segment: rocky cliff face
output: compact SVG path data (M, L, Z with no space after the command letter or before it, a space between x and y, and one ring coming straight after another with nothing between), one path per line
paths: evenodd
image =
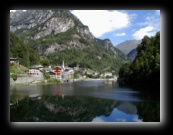
M56 52L62 51L67 49L78 48L82 49L85 48L91 47L97 44L98 44L107 50L113 51L114 55L120 55L124 58L126 57L121 51L114 47L110 40L108 39L102 40L98 39L98 41L92 34L89 30L88 26L83 25L77 17L72 14L68 11L64 10L28 10L24 12L22 10L18 10L18 11L10 13L10 31L14 32L16 34L21 38L28 44L32 46L40 55L41 56L45 56L51 53Z
M39 27L38 30L39 28L39 32L34 36L34 40L35 40L48 35L53 34L55 35L62 32L66 32L68 29L73 28L75 24L74 23L72 19L71 19L56 17L57 18L52 18L47 21L43 24L43 27Z
M77 18L68 11L62 10L28 10L25 12L21 11L23 10L18 10L18 11L10 13L10 31L15 32L19 37L24 39L26 43L27 43L32 45L36 47L33 49L39 50L45 54L48 54L55 51L60 51L71 48L76 47L84 48L88 46L93 44L95 38L94 37L90 32L88 27L83 25ZM40 47L43 46L45 47Z
M112 42L108 39L105 39L101 41L102 47L106 49L106 50L110 50L111 51L116 55L120 56L122 59L127 60L128 58L124 53L117 48L113 46Z

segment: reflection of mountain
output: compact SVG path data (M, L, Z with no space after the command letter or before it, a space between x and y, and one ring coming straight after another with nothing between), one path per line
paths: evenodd
M51 122L91 122L94 117L101 115L109 116L114 108L115 108L115 101L107 99L103 99L90 97L76 96L65 96L64 98L60 96L41 96L43 97L39 100L31 100L31 99L27 97L19 102L19 105L16 110L10 110L10 121L24 121L22 122L29 121L36 121L40 122L44 121Z
M132 104L134 103L128 102L124 102L120 104L117 108L119 110L128 114L137 114L137 109L136 105Z

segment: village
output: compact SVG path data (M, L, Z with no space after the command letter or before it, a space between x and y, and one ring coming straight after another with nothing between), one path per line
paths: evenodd
M51 65L44 67L41 65L36 65L29 67L28 71L26 71L27 76L19 77L14 81L11 77L10 80L10 84L13 83L20 83L29 82L36 83L42 81L40 80L44 80L44 82L47 82L47 80L43 78L45 74L52 78L59 80L61 82L70 82L80 80L85 80L91 78L99 79L110 78L114 80L118 79L117 78L113 73L115 71L109 72L107 72L100 74L98 71L84 68L78 67L71 67L65 66L64 60L62 60L62 65L58 65L53 67L51 67ZM10 58L10 63L12 63L20 66L19 61L17 58Z

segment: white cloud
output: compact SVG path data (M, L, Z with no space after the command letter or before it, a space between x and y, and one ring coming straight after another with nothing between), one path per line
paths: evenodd
M114 36L125 36L127 34L125 33L118 33Z
M146 35L150 37L150 36L154 36L156 33L156 32L160 31L160 10L155 10L154 14L149 14L145 17L145 21L143 22L138 23L138 25L143 27L144 28L139 28L141 29L135 31L132 35L134 38L138 40L139 39L141 39Z
M146 35L150 37L150 36L154 36L156 33L154 30L153 32L154 28L155 27L149 26L142 28L137 31L132 35L136 40L140 40L141 39Z
M74 10L72 11L71 11L74 15L78 17L83 24L88 26L91 32L95 37L99 37L103 35L105 33L114 31L128 26L130 21L129 16L127 13L125 13L118 11L110 11L112 12L105 10Z

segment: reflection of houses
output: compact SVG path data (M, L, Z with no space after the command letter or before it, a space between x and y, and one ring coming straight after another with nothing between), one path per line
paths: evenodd
M29 98L33 100L41 99L41 95L37 94L32 94L34 95L29 95Z
M10 58L10 63L19 64L19 62L18 58Z

